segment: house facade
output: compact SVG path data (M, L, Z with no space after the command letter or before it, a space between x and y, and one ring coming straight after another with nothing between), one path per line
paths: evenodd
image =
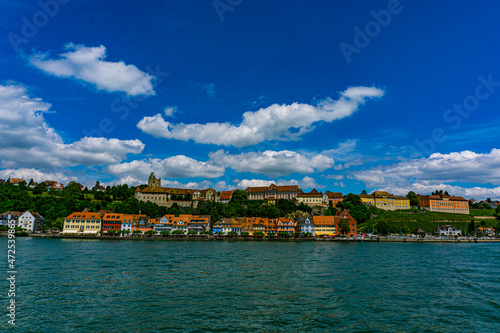
M296 222L296 232L303 233L301 234L310 233L315 236L315 227L314 222L312 216L306 216L302 217L298 217L295 222Z
M17 211L6 211L8 212L1 213L0 216L0 225L8 226L9 222L10 221L14 221L15 226L18 226L18 221L20 216L23 215L23 212Z
M303 191L296 185L277 186L273 184L269 186L265 187L247 187L246 191L248 195L248 200L266 200L273 196L276 199L286 199L293 200L299 194Z
M37 232L42 230L45 222L45 220L41 215L36 212L31 212L27 211L19 217L18 222L18 226L25 229L29 232Z
M277 233L284 232L291 234L294 234L296 229L294 220L293 219L289 219L282 217L280 217L277 221Z
M441 236L460 236L461 234L461 229L458 228L453 225L441 225L436 229L436 233Z
M431 211L450 213L469 214L469 205L467 200L462 197L456 196L451 196L447 194L427 195L422 195L418 194L419 202L419 207Z
M343 197L342 192L334 192L326 191L325 194L327 196L328 200L328 204L330 204L331 203L334 208L337 204L338 203L343 201Z
M93 234L95 235L100 233L102 229L102 217L96 212L91 212L86 211L82 212L75 212L65 218L63 228L63 234L77 234L81 233L85 235L86 234Z
M395 196L387 192L383 191L376 191L369 195L362 194L358 195L364 204L374 206L381 209L386 210L390 210L409 209L411 208L409 199L405 197L401 196Z
M311 192L298 194L295 199L298 204L302 203L311 206L326 206L328 202L328 196L324 197L324 195L320 192L319 192L315 189L314 188Z
M103 215L102 230L103 234L108 233L109 230L121 231L122 229L122 225L124 218L125 214L111 213L106 213Z

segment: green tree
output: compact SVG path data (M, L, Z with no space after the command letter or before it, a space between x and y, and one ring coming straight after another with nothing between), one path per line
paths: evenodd
M116 234L117 232L117 230L111 229L107 231L107 233L112 236Z
M135 231L132 231L133 236L134 235L143 234L142 231L138 230L133 230Z
M390 232L390 228L389 224L385 221L381 221L376 224L377 233L382 235L386 235Z
M45 183L43 182L35 186L35 188L33 190L33 194L38 195L43 194L41 193L47 192L47 187Z
M193 230L190 231L189 230L187 234L190 235L198 235L198 232Z
M418 197L416 193L412 191L410 191L406 196L406 198L408 198L410 202L410 206L417 206L419 205L419 201Z
M185 234L183 230L174 230L172 233L172 235L183 235Z
M264 232L260 231L257 231L252 234L257 237L262 237L264 236Z
M232 199L231 197L231 202L242 201L248 200L248 194L245 190L235 189L233 192Z
M165 237L165 236L169 236L170 235L170 231L166 230L164 230L160 232L161 235Z

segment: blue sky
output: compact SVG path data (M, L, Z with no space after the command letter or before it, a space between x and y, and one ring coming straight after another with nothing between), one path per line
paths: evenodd
M273 183L297 183L303 188L357 193L379 189L403 195L412 190L425 195L438 188L469 198L500 198L500 153L496 143L500 126L500 41L499 2L429 1L272 1L225 0L215 1L70 1L66 0L0 1L0 178L19 177L68 182L73 179L90 186L98 180L105 184L124 183L131 185L145 183L151 170L162 177L165 186L229 189Z

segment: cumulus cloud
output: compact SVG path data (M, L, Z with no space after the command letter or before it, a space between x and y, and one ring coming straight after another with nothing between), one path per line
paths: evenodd
M88 47L84 45L77 45L70 43L64 46L65 52L60 54L52 60L49 53L37 53L30 56L29 59L30 64L50 75L66 78L74 78L94 85L100 90L104 90L110 92L124 92L130 96L143 95L154 95L155 93L153 86L155 82L155 77L147 73L140 70L135 65L127 65L123 61L115 62L110 62L105 60L107 56L106 49L103 45L96 47Z
M312 177L306 176L301 180L297 180L293 179L287 180L282 179L276 180L247 179L237 180L237 182L233 189L235 188L244 189L248 187L253 187L268 186L274 184L281 186L286 185L297 185L303 189L322 188L326 187L320 184L318 184Z
M349 177L363 182L369 187L373 188L377 187L381 188L392 189L402 194L409 189L419 191L424 193L431 192L437 189L449 189L450 193L457 193L468 196L476 195L482 197L487 194L494 195L496 190L485 187L473 187L467 188L448 184L458 182L476 184L487 184L500 185L500 149L492 149L490 153L481 154L470 151L455 152L448 154L435 153L428 158L423 158L403 161L392 165L379 167L361 171L353 172Z
M165 116L170 117L172 117L176 112L177 114L179 110L178 109L176 106L168 106L164 108L164 112Z
M42 170L31 168L21 168L19 169L8 169L0 170L0 178L4 179L13 178L19 178L23 179L28 183L31 178L36 182L42 182L47 180L51 180L61 182L66 184L73 179L61 172L44 171Z
M221 150L209 154L212 163L229 167L239 172L246 172L259 173L271 177L277 177L287 175L294 173L308 174L320 171L321 172L333 166L334 162L333 158L321 154L308 157L295 152L286 150L282 151L271 151L243 153L236 155L231 155Z
M442 182L446 183L455 182L482 183L500 184L500 149L492 149L490 153L481 154L470 151L455 152L448 154L444 154L436 153L427 158L408 160L388 166L374 168L364 171L354 172L353 176L371 186L378 186L397 181L403 181L406 179L413 179L418 182Z
M306 104L294 103L290 105L281 105L275 104L254 112L245 112L241 123L237 125L227 123L186 124L182 123L176 124L165 121L161 114L150 117L145 117L136 125L142 131L159 138L175 139L185 141L192 140L198 143L240 147L252 145L268 140L297 140L306 133L312 130L314 125L320 122L330 122L350 116L362 105L369 99L383 96L384 91L374 87L351 87L341 93L338 100L328 98L321 101L315 106Z
M152 170L160 177L171 178L216 178L224 175L225 169L223 166L217 166L207 162L199 161L182 155L178 155L164 159L159 159L155 158L144 160L136 160L131 162L109 165L106 171L118 177L126 175L135 179L142 179L142 184L148 177Z
M50 113L51 105L38 98L30 97L25 87L13 84L0 85L0 167L5 168L40 168L63 167L82 165L103 165L111 163L118 163L125 159L128 154L139 154L144 148L144 144L138 140L124 140L100 138L90 138L86 137L72 143L66 144L55 130L48 125L44 117L44 113Z

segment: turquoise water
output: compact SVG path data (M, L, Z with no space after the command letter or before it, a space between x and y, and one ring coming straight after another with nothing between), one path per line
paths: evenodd
M185 241L155 242L17 238L16 262L18 270L16 285L16 332L157 332L162 331L197 332L500 332L500 244L451 244L264 242L189 242ZM7 276L7 239L2 237L0 243L5 255L0 266ZM2 306L6 309L8 282L3 279ZM0 331L9 331L5 309Z

